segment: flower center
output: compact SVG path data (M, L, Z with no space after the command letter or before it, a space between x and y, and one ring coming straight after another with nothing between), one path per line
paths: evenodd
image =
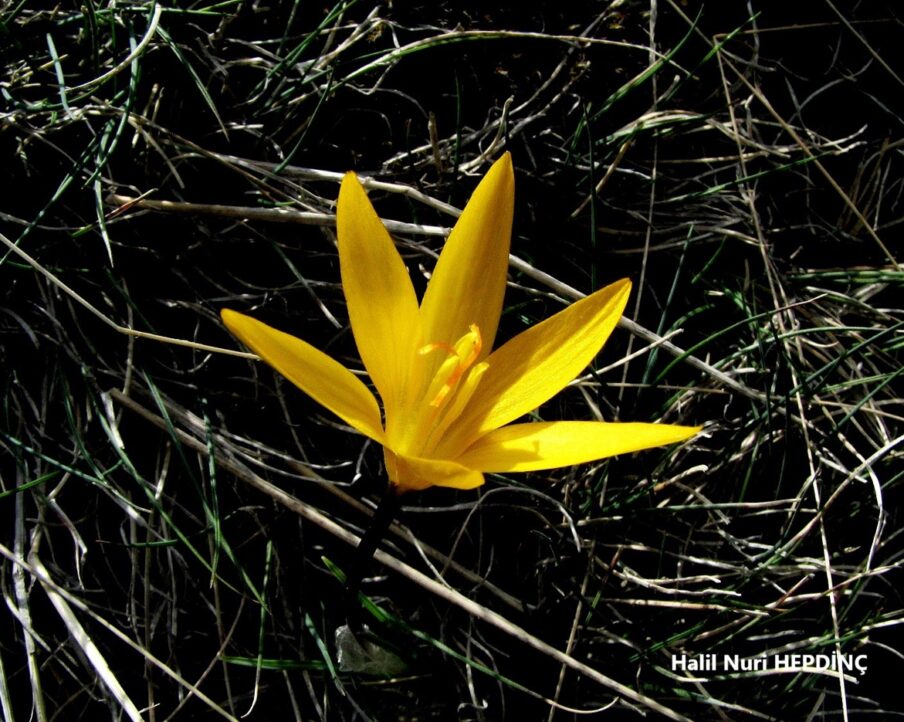
M422 451L426 451L435 447L451 424L458 418L473 395L482 376L489 366L486 362L475 363L480 356L482 348L482 339L478 325L471 324L468 331L452 345L442 342L434 342L421 347L417 353L425 355L442 350L447 356L434 373L423 397L426 403L420 416L419 425L421 429Z
M473 364L479 356L482 348L482 340L479 328L474 324L470 324L468 332L461 337L453 346L442 342L436 342L428 344L419 349L419 354L426 355L437 350L443 350L448 356L435 373L424 397L430 399L429 404L432 408L440 409L447 403L464 375Z

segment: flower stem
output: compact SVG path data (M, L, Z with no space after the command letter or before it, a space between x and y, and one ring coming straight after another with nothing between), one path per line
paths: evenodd
M392 523L400 506L400 496L394 484L387 484L387 487L371 519L370 523L357 545L345 584L346 603L349 613L358 608L357 597L363 577L373 557L375 550ZM349 614L350 620L355 615Z

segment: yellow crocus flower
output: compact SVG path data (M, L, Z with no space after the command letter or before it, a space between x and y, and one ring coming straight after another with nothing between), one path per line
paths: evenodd
M577 421L510 423L541 405L572 381L594 358L620 318L631 290L627 278L589 295L491 351L500 318L506 281L514 201L514 177L511 158L507 152L494 164L477 187L446 242L420 305L405 265L354 172L345 174L338 197L337 230L341 278L352 330L361 358L382 403L382 411L372 391L346 367L307 343L233 310L222 310L222 319L231 332L277 371L356 430L383 446L388 477L398 492L441 486L468 489L482 485L485 472L522 472L563 467L680 441L694 435L700 428L660 424Z

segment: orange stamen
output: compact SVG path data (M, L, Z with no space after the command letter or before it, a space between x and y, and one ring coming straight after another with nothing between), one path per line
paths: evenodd
M444 342L436 342L430 343L420 348L418 354L425 355L436 350L443 350L449 357L438 369L428 390L428 395L432 395L429 405L434 408L441 408L455 389L465 373L473 364L480 355L482 347L482 340L479 329L475 324L470 324L468 333L464 334L456 343L454 347ZM455 358L454 365L448 362Z

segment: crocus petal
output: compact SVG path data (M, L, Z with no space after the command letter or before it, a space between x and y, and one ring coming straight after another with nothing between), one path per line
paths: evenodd
M411 363L420 340L420 322L417 298L405 265L388 233L373 208L363 188L354 173L349 172L344 177L339 194L337 212L337 230L341 275L351 326L361 358L382 399L387 418L394 417L409 383Z
M492 347L501 313L506 281L514 202L514 177L510 153L506 152L490 169L476 188L446 242L425 293L421 308L425 341L453 344L474 324L479 328L483 343L483 350L478 360L487 356Z
M524 472L569 466L685 440L698 432L702 428L662 424L559 421L508 425L491 432L484 436L456 459L459 464L486 472Z
M384 455L388 477L400 492L421 490L431 486L442 486L461 489L471 489L484 484L484 478L481 472L452 461L420 458L396 453L384 446Z
M381 444L384 438L379 408L376 400L366 385L340 363L300 339L272 328L265 324L235 311L223 309L220 314L228 329L248 347L291 382L319 403L326 407L358 431Z
M479 389L440 446L440 453L452 459L477 438L537 408L563 388L585 368L599 351L620 318L629 296L631 285L629 280L622 279L582 299L542 322L524 331L491 354L487 361L489 367L481 380Z

